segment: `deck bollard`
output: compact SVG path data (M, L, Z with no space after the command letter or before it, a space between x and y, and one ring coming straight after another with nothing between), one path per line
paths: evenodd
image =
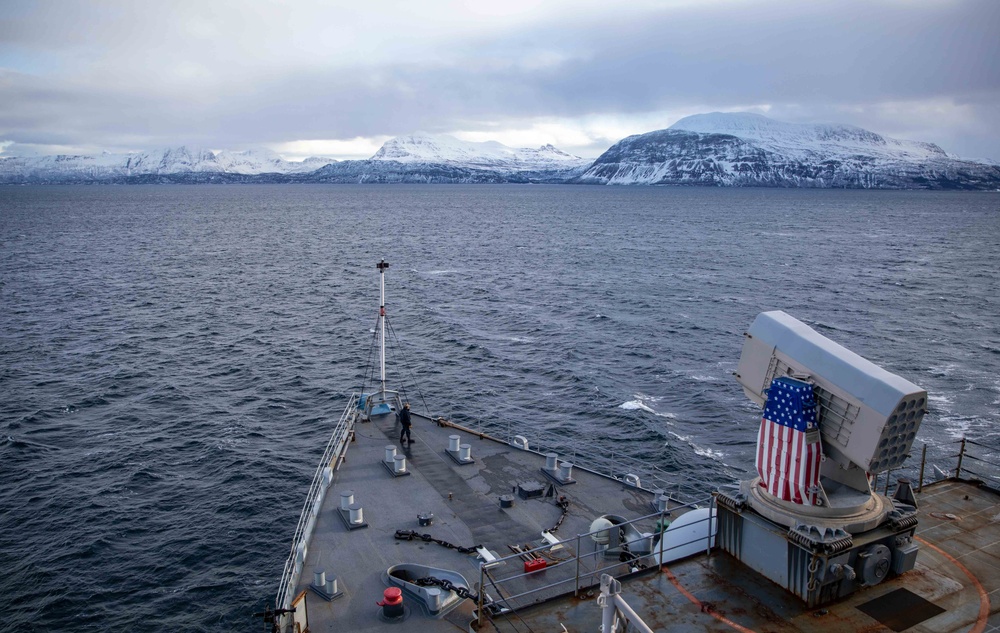
M363 512L361 504L356 503L352 503L349 507L350 519L350 523L354 525L359 525L364 523Z
M398 618L404 616L405 612L403 604L402 591L397 587L389 587L383 591L383 601L375 603L382 608L382 613L385 618Z
M341 497L340 509L344 511L349 511L350 507L354 502L354 490L345 490L340 493Z

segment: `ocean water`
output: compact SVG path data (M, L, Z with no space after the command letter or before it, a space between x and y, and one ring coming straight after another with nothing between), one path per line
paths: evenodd
M675 474L722 484L751 470L758 412L732 379L746 327L763 310L783 309L834 340L928 389L932 407L917 438L933 462L945 465L963 436L987 446L986 457L1000 462L1000 201L996 194L517 186L182 186L0 187L0 631L261 631L250 615L272 599L313 470L348 394L364 385L378 303L377 260L389 260L387 311L399 346L389 355L390 381L402 379L415 406L504 437L518 432L541 444L556 437L581 465L598 454L615 470L638 459Z

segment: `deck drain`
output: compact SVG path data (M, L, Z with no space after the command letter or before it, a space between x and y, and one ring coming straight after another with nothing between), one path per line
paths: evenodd
M856 607L861 611L894 631L901 632L944 612L944 609L914 593L904 588L900 588Z

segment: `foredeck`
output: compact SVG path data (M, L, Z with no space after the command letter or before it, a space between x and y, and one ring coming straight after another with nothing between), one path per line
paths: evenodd
M576 466L571 473L576 483L561 486L542 472L545 456L414 414L411 445L401 445L394 414L379 421L358 423L344 461L336 471L311 539L296 592L307 591L308 624L311 631L382 631L394 625L381 620L377 604L387 586L386 571L395 564L414 563L461 573L473 593L478 592L481 559L431 542L395 539L396 530L412 530L460 546L483 545L499 558L513 556L511 545L529 549L542 545L542 532L557 526L564 511L556 502L563 495L570 504L555 537L570 541L554 552L539 553L547 562L546 570L525 575L522 560L516 557L491 570L492 580L486 580L487 594L506 607L518 608L599 583L600 573L629 574L630 565L594 552L597 544L587 536L593 520L606 513L634 520L639 531L652 532L658 519L653 493ZM444 617L433 617L413 601L407 602L407 622L422 631L468 630L476 603L469 599ZM366 527L350 530L338 514L342 490L353 490L355 502L361 505ZM343 595L329 602L308 590L315 570L337 577ZM406 456L408 476L394 477L383 463L387 444ZM471 449L472 464L459 464L448 455L449 436L458 434ZM516 489L535 483L545 491L537 498L522 499ZM422 528L417 515L433 513L433 524ZM500 495L513 495L513 507L500 508ZM674 517L686 509L671 502ZM586 555L576 563L576 552Z
M400 445L394 415L375 422L358 423L345 459L336 470L308 548L296 593L305 592L309 631L388 631L402 623L382 620L377 604L388 584L386 572L394 564L413 563L461 573L473 593L480 591L480 559L433 542L397 540L396 530L410 530L461 546L483 545L500 557L512 555L509 546L541 546L541 533L557 524L563 512L555 500L564 495L569 503L566 515L555 535L566 543L557 552L540 551L548 568L526 575L520 558L512 558L484 575L486 594L500 606L517 610L485 620L484 630L515 631L593 631L601 624L596 588L601 572L622 578L622 595L654 630L705 631L992 631L999 622L990 599L1000 587L1000 497L990 490L951 480L926 486L920 494L920 552L915 570L820 609L806 610L801 601L718 552L693 556L658 571L651 555L628 564L602 555L588 534L594 519L607 513L635 521L639 532L653 532L658 518L651 492L575 466L572 485L556 485L542 471L546 456L414 415L412 445ZM447 614L434 617L407 595L404 626L421 631L469 631L475 618L476 602L467 599ZM355 502L362 506L366 527L349 530L337 511L343 490L353 490ZM316 570L337 578L342 595L328 602L308 589ZM406 456L409 475L394 477L383 463L387 444ZM471 447L472 464L459 464L448 455L449 436L456 434ZM533 482L552 487L553 496L524 499L515 492L519 485ZM432 526L419 526L417 515L434 514ZM514 495L513 507L500 508L500 495ZM688 508L671 506L674 519Z

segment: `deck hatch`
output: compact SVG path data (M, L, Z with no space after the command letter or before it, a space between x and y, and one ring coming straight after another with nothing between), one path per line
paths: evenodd
M858 609L894 631L901 632L944 612L943 608L904 588L900 588L858 606Z

